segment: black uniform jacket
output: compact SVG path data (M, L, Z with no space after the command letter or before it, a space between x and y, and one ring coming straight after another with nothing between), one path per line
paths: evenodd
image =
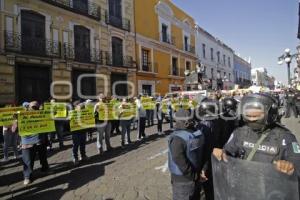
M271 132L269 134L262 143L259 147L257 151L252 160L252 161L273 163L273 161L281 160L285 160L290 162L294 164L298 177L300 177L300 147L295 136L287 129L278 124L267 130L267 131ZM245 126L236 129L232 134L226 145L224 147L225 150L229 155L243 159L246 159L257 142L261 136L261 134L255 132L249 127L245 125Z

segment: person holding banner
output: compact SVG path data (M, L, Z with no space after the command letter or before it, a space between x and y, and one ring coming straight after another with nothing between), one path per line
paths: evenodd
M13 121L12 125L7 126L3 126L3 132L4 142L3 149L4 157L3 161L6 162L9 160L8 149L9 146L12 146L14 153L14 158L17 159L19 158L19 155L17 145L18 138L17 125L17 114L14 114L13 117L14 121Z
M163 133L162 128L163 121L164 117L164 113L162 111L162 106L161 101L157 101L156 106L156 113L157 123L157 127L158 135L161 135Z
M32 176L34 165L36 153L38 153L41 166L42 166L41 171L46 173L49 169L49 167L47 159L47 149L45 137L46 136L48 135L43 135L43 133L39 133L41 134L35 134L24 136L21 135L22 153L23 167L24 181L24 185L27 185L31 183L33 177ZM34 101L29 104L29 111L39 110L39 106L38 102Z
M273 163L275 168L280 172L289 175L296 173L299 178L300 176L300 146L296 138L288 129L277 123L278 113L278 105L276 100L271 96L267 94L251 94L243 98L241 102L242 114L245 124L244 126L237 129L232 133L227 143L224 147L224 149L214 149L213 154L217 159L227 161L227 157L228 155L233 157L243 159L243 160L260 162Z
M102 155L104 151L103 146L103 138L105 138L106 150L108 151L112 150L112 148L110 143L111 125L111 121L108 120L109 108L108 109L109 104L107 104L107 101L103 94L100 94L99 96L98 103L95 105L94 110L95 117L97 130L97 141L96 143L98 151L99 154Z
M137 139L138 141L146 137L145 131L146 121L146 112L142 104L141 99L141 97L143 96L139 95L136 101L136 105L138 110L138 135Z
M127 134L127 144L131 144L132 143L130 135L131 125L133 119L135 115L135 107L133 103L129 102L129 100L125 99L123 99L122 103L119 108L120 108L120 116L121 134L121 146L124 147L126 143L125 141L125 137Z
M87 160L88 158L86 155L86 139L87 135L86 132L86 128L82 126L84 125L80 117L82 116L81 111L84 110L84 104L79 101L75 101L74 104L75 111L74 109L73 113L74 111L74 116L73 118L71 113L70 126L71 126L71 120L72 121L75 121L75 124L77 124L78 128L72 130L72 127L69 128L72 132L72 136L73 146L72 150L73 162L75 166L79 164L79 160L82 161ZM78 159L78 149L80 149L80 159Z
M111 120L111 135L114 135L114 131L116 131L116 135L122 134L121 133L121 132L119 128L120 124L120 120L118 119L115 119ZM114 106L119 107L120 103L120 101L113 95L111 98L110 104L111 102Z

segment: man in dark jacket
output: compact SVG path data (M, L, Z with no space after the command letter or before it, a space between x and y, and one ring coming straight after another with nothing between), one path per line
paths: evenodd
M169 161L169 170L171 173L171 179L173 194L173 200L193 200L200 199L200 191L198 183L203 163L203 159L204 137L200 131L195 129L194 121L187 120L176 118L176 129L170 137L169 142L169 153L168 157Z

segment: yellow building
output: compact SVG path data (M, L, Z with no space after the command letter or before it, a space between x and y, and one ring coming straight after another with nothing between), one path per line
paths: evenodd
M135 0L135 20L136 42L136 61L138 70L137 75L137 85L139 93L145 93L153 95L158 94L162 95L168 92L187 89L184 84L186 71L194 70L197 62L197 58L195 54L195 23L194 19L174 5L170 0Z
M121 83L115 84L119 81L125 81L136 82L135 50L134 24L133 10L134 6L132 0L27 0L0 0L0 96L0 104L15 103L34 100L43 101L53 97L61 100L83 98L93 98L101 92L110 95L114 90L117 95L127 95L132 89Z

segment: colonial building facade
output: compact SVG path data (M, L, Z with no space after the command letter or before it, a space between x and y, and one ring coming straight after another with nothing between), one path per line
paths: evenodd
M66 0L62 1L52 0L1 0L0 26L2 27L0 37L1 52L0 59L0 104L35 100L44 101L51 97L61 99L94 98L97 94L102 93L109 95L113 92L118 95L125 96L133 91L124 83L115 84L119 81L136 81L134 34L133 0L96 0L92 1L82 0Z
M196 26L196 53L198 57L202 64L204 77L206 78L209 83L211 88L216 89L216 88L221 89L230 89L234 86L233 63L233 59L234 51L229 47L225 44L209 33L200 26Z
M195 52L195 40L194 19L185 13L168 0L149 0L145 1L141 0L136 0L135 5L136 44L136 54L138 70L137 75L137 85L139 93L156 94L163 94L170 92L186 89L184 82L185 78L185 71L190 71L194 70L197 62L197 58Z

